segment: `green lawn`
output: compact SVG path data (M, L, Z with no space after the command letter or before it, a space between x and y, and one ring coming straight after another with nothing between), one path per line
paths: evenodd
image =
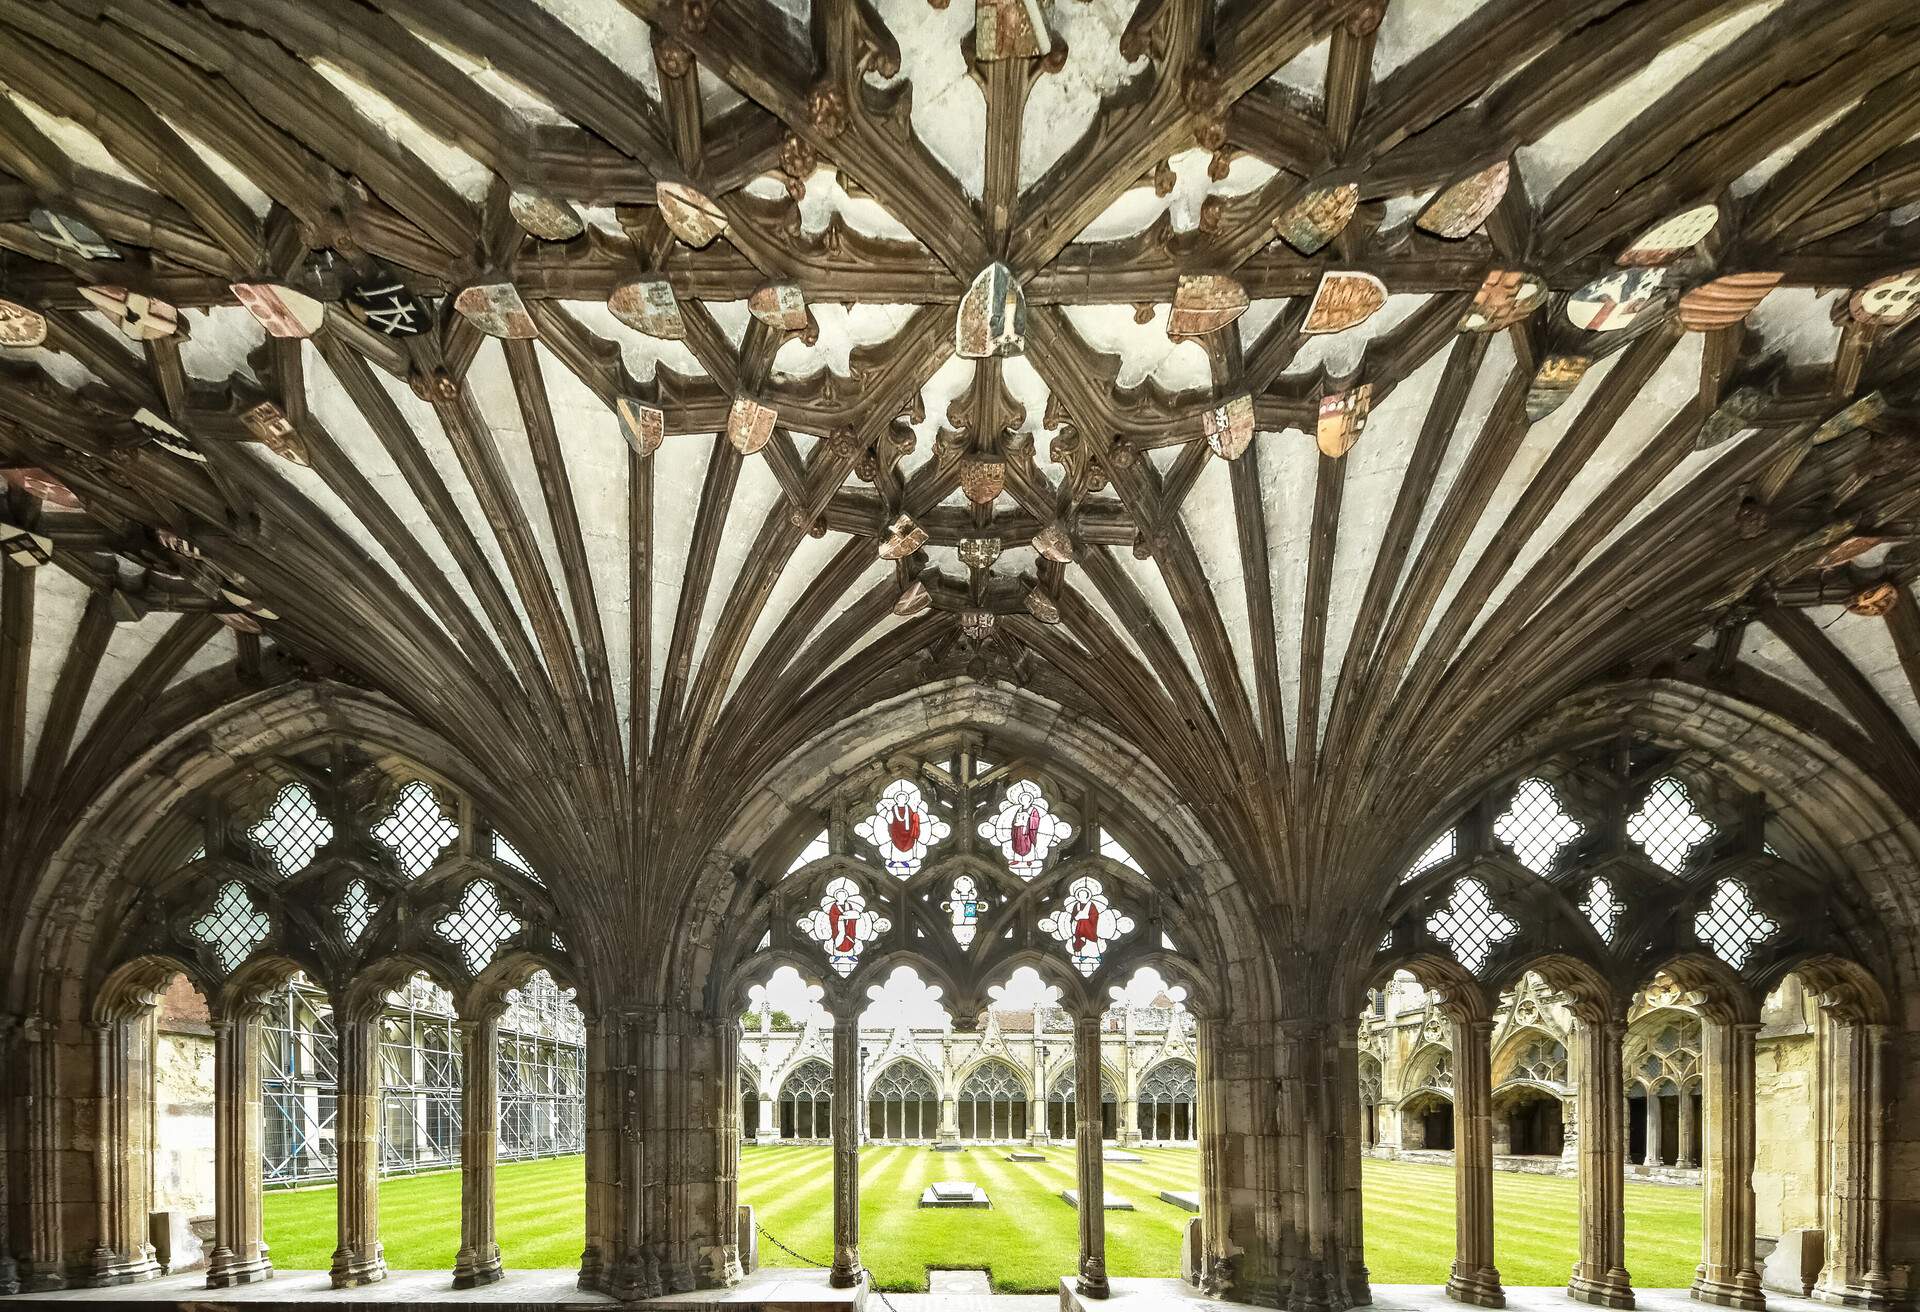
M1043 1163L1008 1163L1005 1146L938 1154L924 1147L874 1147L862 1151L862 1252L884 1289L925 1289L925 1267L986 1267L1002 1292L1050 1292L1073 1267L1077 1244L1077 1214L1056 1196L1075 1181L1071 1147L1046 1148ZM1364 1165L1367 1260L1373 1281L1383 1284L1444 1284L1453 1251L1452 1169L1447 1167L1368 1160ZM569 1268L578 1264L584 1230L582 1158L502 1164L498 1178L499 1239L508 1267ZM1190 1214L1157 1200L1160 1189L1196 1189L1196 1150L1140 1148L1141 1165L1106 1164L1108 1188L1135 1201L1137 1212L1107 1212L1108 1267L1113 1275L1176 1275L1179 1239ZM1496 1262L1507 1285L1564 1285L1577 1243L1577 1195L1570 1178L1495 1173ZM741 1152L740 1193L765 1229L810 1259L830 1261L832 1254L831 1155L825 1147L745 1146ZM1700 1246L1700 1190L1628 1183L1627 1264L1637 1288L1684 1287L1691 1281ZM459 1177L456 1171L382 1181L381 1228L388 1264L395 1269L451 1269L458 1247ZM275 1265L282 1270L326 1269L335 1244L335 1190L325 1187L265 1195L265 1233ZM927 1184L942 1178L970 1178L988 1190L992 1209L920 1209L916 1201ZM762 1237L762 1261L771 1267L791 1262Z

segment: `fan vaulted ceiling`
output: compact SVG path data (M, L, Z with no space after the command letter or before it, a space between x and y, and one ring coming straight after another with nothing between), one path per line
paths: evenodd
M14 469L1 520L51 544L46 566L16 537L2 595L0 789L11 855L24 861L123 754L193 708L289 673L336 677L386 692L494 773L541 864L612 890L693 860L742 787L803 738L875 699L948 676L1022 683L1140 743L1277 895L1305 907L1328 869L1384 878L1471 763L1572 690L1628 672L1736 689L1828 735L1918 798L1914 397L1920 337L1891 278L1920 265L1920 13L1906 0L1351 0L558 0L0 0L0 287L19 345L0 350L0 462ZM608 305L637 280L665 279L678 331L649 335ZM325 313L269 332L232 285L287 288ZM1021 334L1006 355L956 354L956 320ZM390 336L378 296L397 283L426 331ZM1642 234L1690 214L1669 250Z

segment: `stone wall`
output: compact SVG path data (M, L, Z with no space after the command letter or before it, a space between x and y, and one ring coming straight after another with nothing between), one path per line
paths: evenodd
M154 1076L155 1141L153 1209L185 1212L192 1217L211 1216L214 1206L214 1050L206 1003L182 977L176 977L158 1007Z
M1775 1239L1791 1230L1823 1228L1822 1203L1826 1187L1825 1172L1832 1145L1832 1127L1824 1123L1820 1110L1825 1104L1823 1075L1827 1020L1796 979L1791 978L1767 1001L1756 1043L1756 1153L1753 1181L1756 1199L1755 1233L1763 1239Z

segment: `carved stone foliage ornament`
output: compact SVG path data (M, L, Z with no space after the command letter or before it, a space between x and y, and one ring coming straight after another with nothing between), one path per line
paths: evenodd
M623 324L647 335L667 340L682 340L686 335L684 320L671 284L666 278L643 276L618 284L608 296L608 310Z
M664 414L660 409L637 399L623 396L616 399L615 410L622 434L633 451L642 458L651 456L660 446L664 438Z
M1627 269L1606 275L1572 293L1567 304L1568 319L1577 327L1595 332L1623 331L1642 315L1661 306L1666 273L1661 267Z
M509 212L517 223L532 236L545 241L568 241L582 234L584 225L578 212L567 202L542 192L522 189L511 192L508 203Z
M1920 314L1920 267L1875 280L1855 291L1849 302L1849 311L1857 322L1880 327L1897 327Z
M1530 383L1525 404L1528 421L1536 422L1552 414L1572 395L1592 363L1591 357L1575 354L1554 354L1545 358L1536 370Z
M1496 270L1489 272L1477 292L1473 303L1462 316L1458 327L1465 332L1490 332L1504 329L1522 321L1546 303L1549 291L1546 281L1536 275L1522 271Z
M172 304L120 286L102 285L80 287L81 294L126 336L137 341L157 340L176 335L180 326L178 312Z
M1618 257L1619 265L1634 267L1645 267L1665 265L1690 250L1711 233L1717 224L1719 213L1717 205L1705 204L1686 211L1659 222L1636 237Z
M1776 272L1750 272L1725 275L1690 290L1681 297L1677 307L1677 317L1685 329L1698 332L1714 331L1738 323L1756 308L1782 279L1783 274Z
M48 326L45 317L37 311L13 301L0 299L0 347L29 348L40 345L47 338Z
M28 222L34 233L55 250L82 260L97 261L116 261L122 258L117 249L89 225L77 217L41 208L34 208L29 211Z
M1348 452L1364 430L1370 409L1371 384L1362 384L1342 392L1323 397L1319 406L1317 430L1317 444L1322 453L1331 458L1340 458Z
M974 34L976 57L984 61L1041 57L1051 52L1052 44L1038 0L976 0L976 14Z
M1243 285L1221 274L1181 275L1178 283L1168 320L1168 335L1175 338L1208 334L1225 327L1239 318L1248 309L1249 299Z
M421 335L432 325L428 313L405 285L395 280L374 280L355 287L346 294L346 303L351 314L375 332L397 338Z
M1374 275L1361 271L1328 271L1322 275L1301 330L1305 334L1338 333L1357 326L1367 320L1385 304L1388 294L1385 285Z
M453 302L455 310L482 332L493 337L507 339L531 339L538 336L538 331L515 286L506 282L474 284L460 291Z
M1202 414L1202 426L1208 445L1216 455L1225 460L1233 460L1244 454L1253 437L1255 429L1255 412L1251 394L1239 393Z
M907 558L924 546L928 538L926 530L918 526L910 516L902 514L893 521L886 536L882 538L878 548L878 554L881 559L895 561Z
M751 294L748 302L750 311L756 319L774 329L791 332L800 331L807 325L807 307L804 293L796 284L783 282L763 284Z
M1448 239L1463 239L1478 229L1499 205L1508 188L1511 170L1509 161L1503 160L1485 169L1451 184L1434 197L1416 220L1416 225L1423 230Z
M732 445L743 455L751 455L761 450L770 439L777 416L776 409L750 397L735 397L730 408L727 425L727 436Z
M966 358L1006 357L1024 352L1027 312L1025 295L1012 271L1005 263L995 262L981 271L975 278L959 304L956 315L955 348L957 354Z
M318 332L325 320L326 306L314 297L285 286L269 283L236 283L229 286L236 298L264 328L269 335L282 338L307 338Z
M1303 255L1314 255L1332 241L1350 222L1358 206L1359 190L1357 183L1348 183L1310 187L1273 221L1276 232L1286 243Z
M240 417L252 436L282 458L304 467L311 466L310 454L304 441L284 412L273 402L263 401L244 412Z
M724 213L714 201L687 183L661 180L655 188L662 217L669 228L681 242L700 249L710 244L727 229L728 221Z

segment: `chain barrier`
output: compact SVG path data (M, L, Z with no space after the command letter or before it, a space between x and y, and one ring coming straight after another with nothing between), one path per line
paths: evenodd
M798 1252L770 1232L763 1224L755 1220L756 1229L763 1238L789 1256L805 1265L821 1269L831 1269L831 1263L817 1261ZM871 1293L877 1296L889 1312L899 1312L876 1283L878 1278L863 1264L858 1274L866 1277Z

